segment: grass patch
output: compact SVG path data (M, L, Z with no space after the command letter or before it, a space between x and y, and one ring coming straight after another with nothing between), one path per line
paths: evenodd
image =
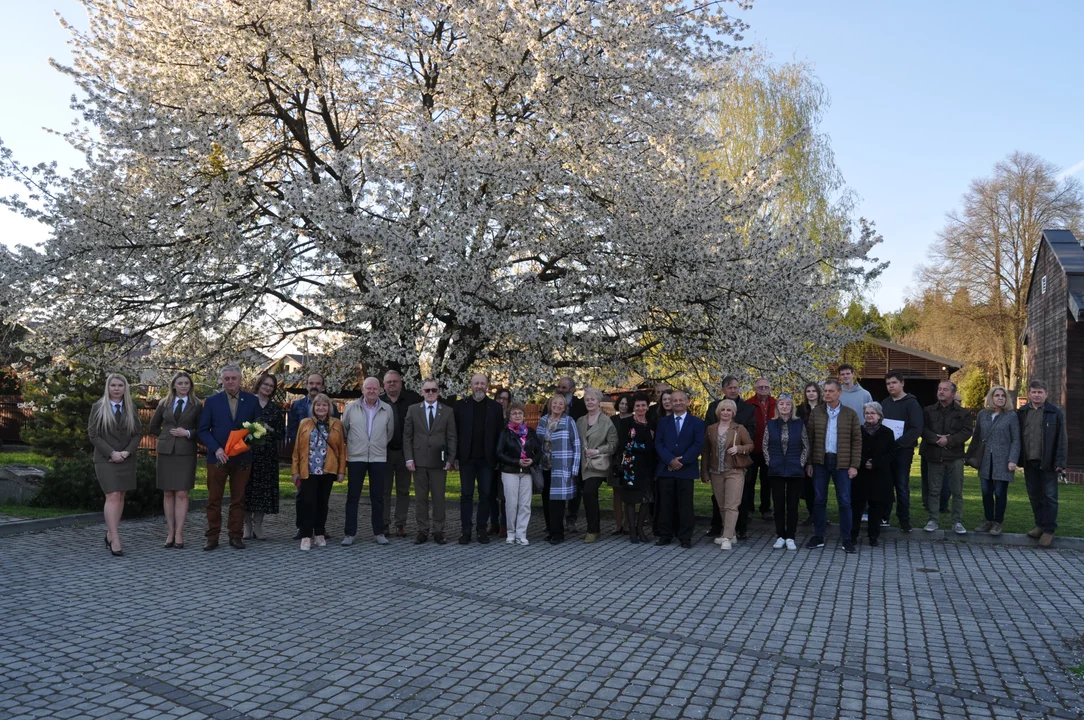
M1068 667L1069 674L1070 673L1079 679L1084 679L1084 663Z
M77 509L55 508L42 508L19 505L0 505L0 514L23 518L34 519L55 517L83 513L88 511Z
M1059 492L1058 536L1084 537L1084 485L1060 485ZM1022 474L1017 472L1016 480L1009 484L1004 530L1011 533L1025 533L1035 525ZM970 531L984 520L980 482L975 469L965 468L964 479L964 525ZM911 503L912 525L917 529L926 524L927 514L921 505L920 457L916 455L911 470ZM51 467L52 459L27 451L0 452L0 464L25 464ZM709 486L697 481L694 494L694 504L697 515L711 515L711 492ZM296 491L291 480L290 467L282 465L279 476L281 498L286 499L296 498ZM202 461L197 464L196 486L190 495L193 500L207 498L206 477L206 464ZM20 506L20 511L14 514L30 517L46 517L76 512L60 508L24 508ZM460 499L460 473L452 471L447 476L447 499L450 504ZM612 513L612 491L603 486L600 505L605 512ZM838 514L833 489L829 488L828 515L833 522L838 522ZM345 494L347 487L346 481L333 485L333 493ZM942 514L941 528L947 527L950 519ZM540 507L540 496L534 495L534 504ZM800 516L805 517L804 503L800 508ZM759 487L755 501L759 504Z

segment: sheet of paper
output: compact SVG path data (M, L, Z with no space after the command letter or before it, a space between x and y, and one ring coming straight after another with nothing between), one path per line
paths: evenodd
M882 422L883 425L889 428L893 431L895 439L899 440L902 436L905 426L905 421L897 420L884 419Z

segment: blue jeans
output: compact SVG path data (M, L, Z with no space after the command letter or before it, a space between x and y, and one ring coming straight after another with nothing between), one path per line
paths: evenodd
M358 508L366 473L370 480L371 521L374 537L383 533L384 480L387 462L347 461L348 477L348 488L345 512L346 517L344 535L353 537L357 534Z
M984 520L992 522L1003 523L1006 508L1008 481L996 481L985 477L981 481L981 488L984 510Z
M851 495L851 480L848 476L848 468L836 469L836 455L825 453L824 464L813 464L814 501L814 536L825 537L827 524L826 508L829 479L833 482L838 506L841 538L850 540L852 528Z
M461 525L463 535L470 535L473 526L475 481L477 480L478 490L478 497L477 524L479 534L485 533L487 529L487 523L489 519L494 470L485 459L459 460L459 468L461 484L461 499L460 503Z
M1028 461L1024 466L1025 483L1035 520L1036 526L1040 527L1044 533L1052 534L1056 531L1058 508L1058 476L1056 472L1042 470L1037 461Z

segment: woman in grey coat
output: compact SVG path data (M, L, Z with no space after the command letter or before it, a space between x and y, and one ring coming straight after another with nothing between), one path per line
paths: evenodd
M124 505L125 492L136 489L136 452L142 436L142 427L132 400L127 379L121 374L110 374L106 379L103 395L92 407L88 423L88 437L94 448L93 458L95 473L105 497L103 512L107 531L105 542L113 556L123 556L118 528Z
M975 532L988 532L992 535L1000 535L1005 514L1008 484L1014 479L1021 444L1019 424L1009 405L1007 392L1003 386L995 386L987 394L985 408L979 412L976 426L971 442L973 448L984 442L978 472L981 483L985 520Z

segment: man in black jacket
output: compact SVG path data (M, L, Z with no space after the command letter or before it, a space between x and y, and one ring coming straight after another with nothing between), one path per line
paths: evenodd
M894 480L898 516L901 532L911 533L910 498L909 478L915 449L923 429L923 410L917 398L905 391L903 375L900 371L891 370L884 376L889 395L882 402L884 420L903 422L903 431L897 440L897 450L892 463L891 470ZM882 523L887 525L891 516L892 504L890 501Z
M970 414L955 401L956 385L950 381L944 380L939 383L937 394L938 401L924 409L921 451L928 464L929 488L927 507L929 520L924 530L931 532L939 529L940 499L942 483L949 483L952 501L952 530L957 534L967 534L962 522L963 512L963 474L965 445L974 430Z
M397 370L389 370L384 374L383 381L384 392L379 398L392 407L394 415L394 433L387 447L387 466L384 487L384 536L390 537L392 487L395 486L396 500L395 514L396 536L406 537L405 525L410 502L411 473L406 467L403 449L403 428L408 407L423 402L420 395L404 388L402 375Z
M458 544L465 545L470 543L474 510L473 503L475 480L478 486L477 539L482 545L489 542L487 530L491 509L492 488L497 460L496 447L503 424L503 412L499 403L487 396L489 381L484 374L476 373L470 380L471 394L455 404L453 409L458 436L458 449L456 453L456 467L460 470L461 490L460 512L462 529Z
M737 409L734 419L736 423L745 427L751 438L755 437L756 430L755 407L740 397L740 387L738 379L733 376L726 376L722 382L723 398L715 400L710 404L704 417L705 423L709 426L718 422L716 412L718 404L723 399L729 399L735 402ZM735 533L739 539L745 539L747 535L749 517L755 508L755 479L756 465L746 469L746 475ZM706 536L717 537L722 533L722 516L713 492L712 497L712 522ZM753 478L749 477L752 470Z
M1029 403L1016 412L1020 423L1021 455L1018 464L1024 468L1025 483L1037 527L1027 533L1029 537L1038 538L1040 546L1046 548L1051 547L1056 529L1058 506L1058 474L1064 471L1067 461L1067 432L1063 414L1060 408L1047 401L1047 386L1042 380L1033 380L1029 385L1028 395Z

